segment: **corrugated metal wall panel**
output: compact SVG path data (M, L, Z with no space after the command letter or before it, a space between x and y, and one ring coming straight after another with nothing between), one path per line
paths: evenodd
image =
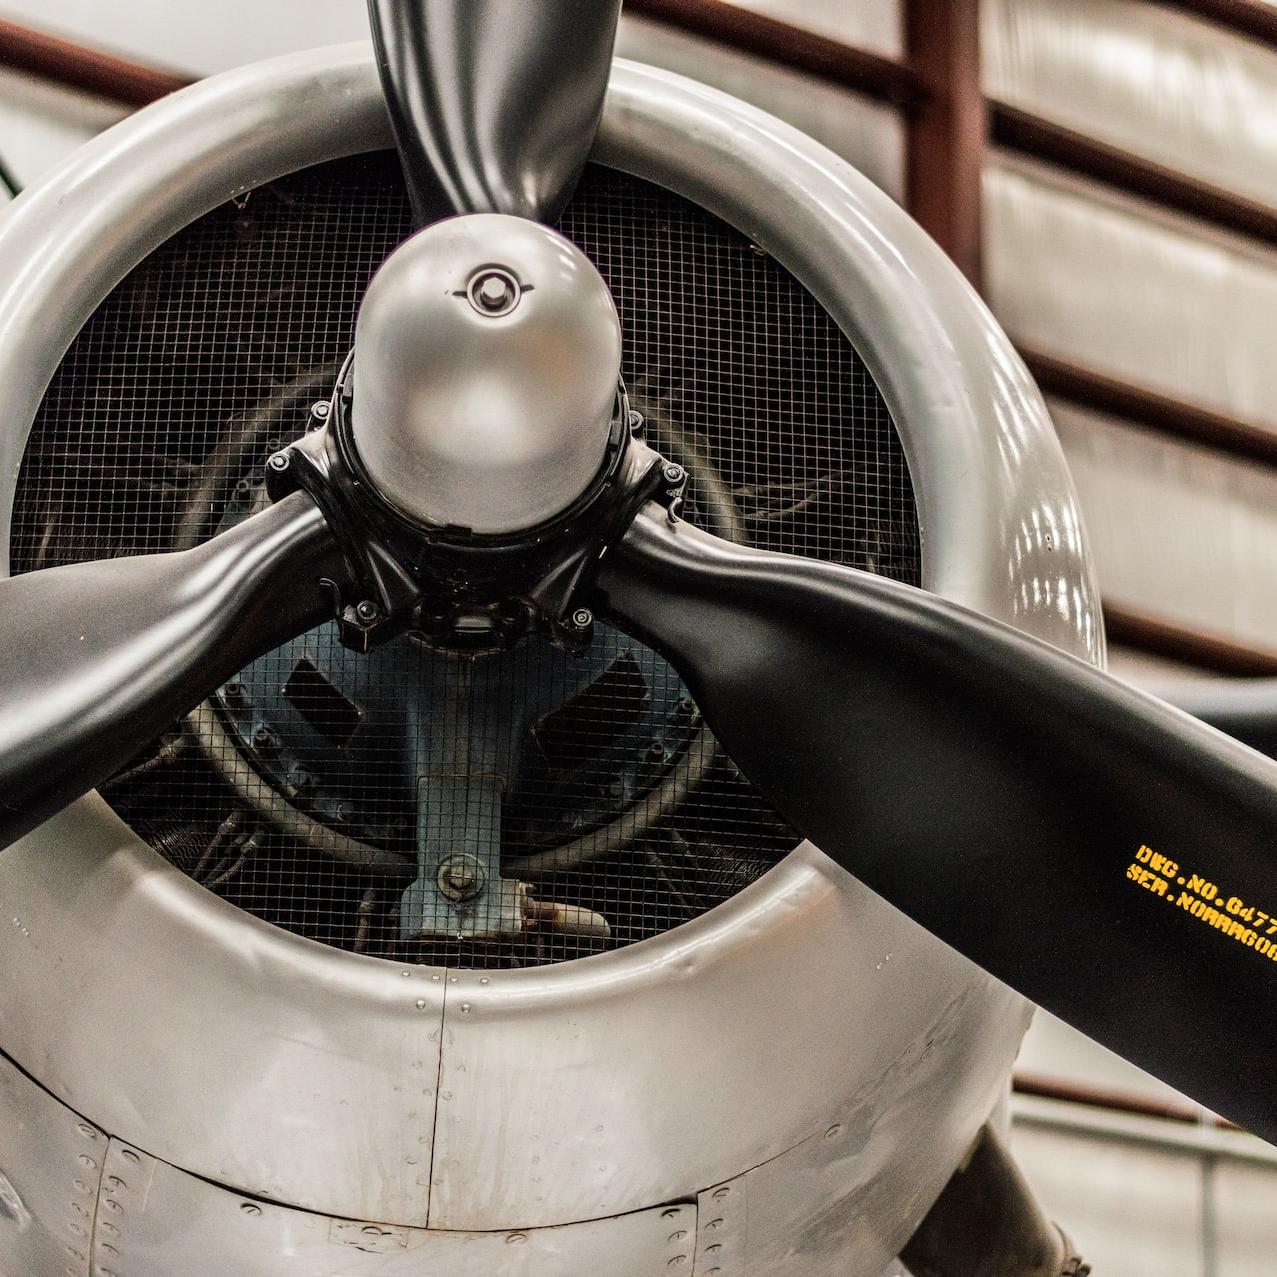
M840 41L892 57L899 57L903 53L901 0L818 0L732 0L740 7L757 11Z
M1214 1178L1213 1193L1215 1214L1214 1229L1217 1240L1217 1273L1222 1277L1270 1277L1277 1267L1277 1173L1270 1167L1222 1160L1207 1172Z
M896 111L815 78L776 67L759 58L739 54L650 21L624 17L618 42L618 52L695 78L754 103L797 126L854 164L898 201L903 188L904 127Z
M0 156L11 173L24 186L37 179L43 172L84 141L127 114L128 110L107 102L70 92L38 80L6 70L0 70Z
M985 171L985 245L986 290L994 311L1015 338L1104 372L1207 407L1277 427L1277 371L1273 319L1277 311L1277 252L1124 198L1040 166L998 155Z
M1277 472L1054 401L1050 408L1075 479L1104 597L1179 621L1266 646L1277 644Z
M993 97L1229 190L1277 205L1277 52L1214 25L1142 0L985 0L983 7L982 56L986 91Z
M1056 1129L1041 1129L1014 1122L1010 1146L1050 1216L1070 1235L1098 1275L1121 1277L1209 1277L1202 1265L1201 1167L1196 1158L1155 1148L1134 1147Z

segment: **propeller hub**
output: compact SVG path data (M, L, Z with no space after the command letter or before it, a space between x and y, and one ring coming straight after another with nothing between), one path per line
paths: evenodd
M604 464L616 404L621 352L620 321L605 282L584 254L560 234L533 221L501 214L472 214L434 223L405 242L389 257L368 286L356 326L350 435L368 478L388 502L417 523L500 535L524 530L558 516L586 491Z

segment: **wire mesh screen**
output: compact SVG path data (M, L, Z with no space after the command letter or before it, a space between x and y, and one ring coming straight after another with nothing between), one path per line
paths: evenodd
M585 655L571 656L534 637L507 651L457 657L407 635L364 657L346 651L326 625L252 664L142 753L102 790L119 814L171 863L243 909L313 939L371 955L448 965L503 966L556 962L657 935L706 911L756 880L796 841L721 752L674 672L649 650L602 625ZM49 388L17 482L12 567L19 572L80 559L185 548L229 526L262 506L265 456L305 429L351 345L358 302L371 273L410 229L404 188L392 155L336 160L270 184L204 217L174 237L122 282L82 330ZM624 376L652 443L693 475L687 516L722 535L760 546L844 562L917 584L921 565L915 507L903 453L883 401L850 345L822 309L778 264L707 212L650 184L597 167L589 170L561 226L594 260L615 293L625 336Z

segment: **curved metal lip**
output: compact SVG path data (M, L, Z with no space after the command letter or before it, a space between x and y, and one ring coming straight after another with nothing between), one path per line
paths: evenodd
M668 187L733 224L774 255L826 307L860 352L887 400L909 460L922 526L924 587L999 617L1094 661L1103 659L1094 584L1066 465L1039 393L990 314L936 245L891 200L843 160L792 127L738 100L672 73L616 59L594 159ZM6 574L14 487L27 435L49 381L81 326L127 271L188 223L238 194L313 163L392 145L370 46L358 43L308 51L225 73L172 95L86 144L0 214L0 383L6 386L8 428L0 438L0 575ZM1045 507L1078 533L1050 569L1079 588L1084 603L1074 621L1015 607L1016 569L1008 575L1006 524ZM663 949L684 945L684 927L617 952L568 963L649 965ZM92 794L79 802L81 819L100 824L104 844L119 846L120 829L107 806ZM307 942L239 910L232 922L286 947ZM166 897L183 909L217 907L215 896L193 884ZM168 863L134 835L132 851L149 870ZM793 855L771 871L775 889L804 862ZM713 911L720 922L745 909L734 898Z

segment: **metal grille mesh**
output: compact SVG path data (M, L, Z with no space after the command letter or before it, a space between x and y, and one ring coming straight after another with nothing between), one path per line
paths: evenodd
M503 657L459 662L401 638L369 661L347 655L326 627L256 663L103 788L114 808L172 863L242 908L319 941L400 960L476 966L550 963L653 936L704 912L760 876L796 841L714 745L673 672L638 645L603 631L585 661L533 642ZM372 272L410 228L404 190L392 155L337 160L275 182L205 216L160 248L115 290L76 338L46 396L19 475L13 537L14 572L107 555L174 549L208 536L260 504L264 456L305 428L311 403L325 397L352 339L357 303ZM703 210L639 179L592 167L561 223L607 278L620 309L626 344L625 379L655 444L694 475L690 518L763 547L841 561L917 584L921 565L915 507L903 454L884 403L856 354L826 314L778 264ZM528 885L509 894L518 934L459 940L447 900L432 886L413 904L415 855L499 849L504 875ZM466 753L469 774L458 780L440 760Z

